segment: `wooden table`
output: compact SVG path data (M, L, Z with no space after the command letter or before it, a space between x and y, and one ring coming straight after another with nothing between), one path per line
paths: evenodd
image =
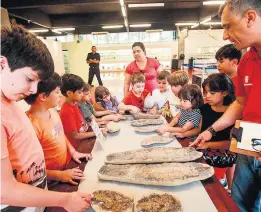
M240 210L232 199L228 194L221 184L219 182L215 176L212 177L206 180L201 181L203 185L218 211L222 212L226 212L230 211L235 212L239 212ZM58 183L49 188L49 190L63 192L71 192L76 191L78 190L78 186L74 186L70 184L64 183ZM76 149L80 152L90 153L94 145L95 141L94 139L88 139L90 140L80 142ZM81 170L85 170L84 169L86 162L82 162L80 165L73 161L72 160L69 164L68 168L71 168L79 166ZM45 212L62 212L66 211L62 208L52 207L48 208L46 208ZM188 146L189 140L187 139L181 139L183 140L179 140L182 146ZM201 161L203 160L202 158Z

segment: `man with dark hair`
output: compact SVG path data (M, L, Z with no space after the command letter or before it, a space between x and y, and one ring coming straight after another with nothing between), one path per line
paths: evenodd
M207 130L200 134L196 140L191 145L199 145L210 140L215 133L233 124L243 116L243 120L252 122L261 123L261 70L261 17L261 0L228 0L220 9L221 20L224 28L223 40L230 40L238 50L241 50L250 47L250 49L243 57L238 67L238 82L236 90L236 99L226 111L222 117L218 120ZM244 155L238 155L234 179L232 189L232 197L239 207L241 211L249 211L260 212L261 200L261 152L258 158Z
M92 46L92 52L88 53L87 58L86 60L89 65L89 75L88 84L91 85L92 85L92 82L95 74L98 81L99 85L103 85L100 75L99 62L100 64L100 54L96 52L97 50L96 46Z
M34 35L30 33L21 26L14 25L10 28L1 28L1 52L0 61L2 86L1 87L1 204L4 204L1 211L35 211L42 212L46 206L58 207L62 207L69 211L82 211L90 206L91 195L76 192L68 193L48 191L46 177L46 166L43 151L33 128L24 111L17 105L17 101L37 92L37 88L39 81L50 78L54 71L54 65L52 57L45 44Z

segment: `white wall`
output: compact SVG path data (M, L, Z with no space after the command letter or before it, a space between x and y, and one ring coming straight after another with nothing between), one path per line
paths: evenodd
M211 47L221 47L224 45L229 43L229 41L224 41L223 38L223 30L189 30L188 32L188 36L189 37L185 38L185 49L186 63L189 57L195 57L195 54L198 53L199 49Z
M69 62L70 72L79 76L83 78L84 81L88 81L88 78L89 66L86 62L87 55L91 50L92 42L88 40L84 40L79 43L76 41L66 43L62 43L62 46L63 50L68 50L68 54Z

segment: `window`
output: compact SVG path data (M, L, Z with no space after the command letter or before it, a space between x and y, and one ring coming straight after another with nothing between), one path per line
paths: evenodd
M127 32L125 33L119 33L118 36L119 34L118 41L120 43L128 43L129 41L129 37Z
M140 40L140 32L130 32L129 35L129 41L130 43L139 42Z
M140 32L140 41L143 42L149 42L149 33L145 32Z
M108 43L112 44L117 43L119 43L118 39L119 35L119 33L109 33L108 36Z
M148 33L149 35L150 42L157 42L161 41L161 32L151 32L153 33Z

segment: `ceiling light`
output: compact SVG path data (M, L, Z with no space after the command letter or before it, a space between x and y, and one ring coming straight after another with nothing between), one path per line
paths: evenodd
M33 29L32 30L28 30L29 32L36 33L47 32L50 30L46 29Z
M198 23L194 23L190 22L186 23L185 22L183 23L175 23L176 26L190 26L191 25L192 26Z
M123 6L124 6L124 0L120 0L120 5Z
M109 34L109 32L92 32L92 35L102 35Z
M130 25L130 27L151 27L151 24L132 24L134 25Z
M199 23L196 24L192 26L191 27L191 28L195 28L199 26Z
M129 9L130 8L145 7L163 7L164 5L164 3L148 3L144 4L128 4Z
M53 31L73 31L76 29L74 28L57 28L53 29Z
M221 5L225 3L225 1L203 1L203 5Z
M200 22L200 24L206 23L207 22L211 20L211 17L209 17Z
M124 26L122 25L112 25L110 26L102 26L103 29L108 29L121 28Z
M125 6L122 6L121 8L123 16L124 17L126 17L126 11Z
M222 25L222 23L220 22L206 22L208 23L203 23L203 25Z
M146 30L147 33L159 32L163 32L163 29L157 29L153 30Z
M53 30L51 31L57 34L62 34L62 32L55 30Z

